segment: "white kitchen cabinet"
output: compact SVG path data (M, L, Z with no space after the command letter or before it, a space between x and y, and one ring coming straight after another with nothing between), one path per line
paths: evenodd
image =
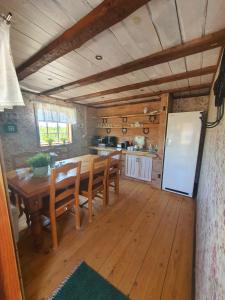
M151 181L152 167L152 158L144 156L130 155L126 155L125 168L125 174L126 176L135 178L141 180L147 181Z

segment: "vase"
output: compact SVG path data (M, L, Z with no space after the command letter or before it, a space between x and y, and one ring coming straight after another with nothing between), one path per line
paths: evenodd
M42 166L44 167L39 167L33 168L33 176L36 177L44 177L48 175L48 166Z

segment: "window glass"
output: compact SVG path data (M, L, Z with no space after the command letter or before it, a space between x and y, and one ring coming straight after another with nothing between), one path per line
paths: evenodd
M71 124L64 123L50 122L44 122L40 121L39 124L39 129L40 143L42 146L49 145L54 145L61 144L70 143L72 142L71 135Z

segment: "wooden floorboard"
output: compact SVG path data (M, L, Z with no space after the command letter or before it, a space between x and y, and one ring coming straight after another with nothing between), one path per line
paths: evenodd
M194 213L194 203L187 198L184 198L182 201L181 208L174 241L170 259L162 292L161 300L168 300L179 299L186 300L191 299L192 293L192 269L193 247ZM184 294L183 291L187 291Z
M150 248L149 248L140 271L133 286L130 294L132 299L146 299L150 300L160 299L161 293L169 259L174 237L179 211L180 202L176 199L170 199L170 203L174 205L169 205L166 210L156 231Z
M145 214L142 218L142 221L139 227L135 233L133 233L132 238L129 242L125 250L121 254L119 261L118 261L108 277L108 280L118 287L122 291L126 294L129 293L135 281L136 276L143 264L146 253L149 248L151 243L157 227L162 216L167 202L159 200L156 193L151 200L149 204L145 209ZM118 244L117 248L120 249L120 244ZM146 239L146 233L148 236ZM147 233L146 228L148 228Z
M54 253L50 248L51 242L49 230L44 232L44 249L38 254L33 249L29 230L25 229L20 232L19 251L26 297L30 300L46 300L50 294L79 263L84 260L93 268L109 281L132 299L142 300L159 299L168 300L177 299L191 300L192 282L193 236L195 207L192 199L157 190L146 184L127 180L121 180L121 186L119 198L110 191L110 205L103 209L100 201L96 202L94 220L92 224L87 223L87 211L82 208L82 227L80 231L75 230L73 216L68 215L58 221L59 249Z

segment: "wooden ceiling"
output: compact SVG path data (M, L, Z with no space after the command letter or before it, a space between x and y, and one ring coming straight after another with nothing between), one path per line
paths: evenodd
M149 1L143 0L75 0L25 0L21 1L13 0L0 0L0 13L6 14L10 11L13 15L11 34L11 48L21 86L24 89L72 102L85 104L98 107L140 102L157 99L160 94L166 92L174 93L175 97L201 94L208 94L225 41L225 19L223 15L225 8L225 0L153 0ZM102 60L95 59L98 55L102 56Z

